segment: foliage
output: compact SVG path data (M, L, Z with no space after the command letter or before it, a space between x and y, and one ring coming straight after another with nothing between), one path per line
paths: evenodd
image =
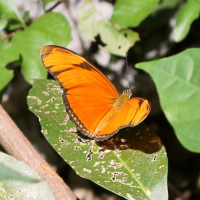
M127 197L131 197L139 199L167 199L166 181L167 169L167 162L165 150L158 136L151 130L144 125L138 126L135 128L130 128L129 131L119 131L119 138L125 142L119 143L115 151L109 144L109 140L105 143L93 144L94 141L83 139L76 134L75 127L68 119L66 119L65 109L60 94L63 93L55 81L36 80L28 96L28 103L31 110L39 117L42 127L42 131L48 141L65 161L69 163L76 173L83 177L87 178L104 187L122 196ZM128 147L133 142L137 144ZM126 149L120 149L125 146L127 145ZM117 140L116 136L112 140ZM113 144L116 145L114 141Z
M162 108L166 116L170 123L173 127L176 133L178 138L185 147L192 151L196 152L200 152L200 148L199 144L200 140L200 136L199 131L200 129L198 121L199 121L200 117L199 115L200 111L198 106L200 97L199 95L200 87L200 70L199 66L200 60L199 53L200 55L200 49L188 49L183 52L177 55L167 58L162 59L155 61L144 63L140 63L135 66L146 71L151 75L155 82L159 95Z
M143 0L139 1L135 0L130 1L128 0L120 0L118 1L117 1L114 7L114 9L111 20L110 20L112 24L116 24L120 27L137 27L153 10L157 4L158 4L159 0Z
M30 199L53 200L54 198L53 194L46 184L30 167L10 156L1 152L0 153L0 161L1 159L0 166L0 189L1 187L0 194L0 199L12 199L13 197L17 200L19 199L21 200Z
M45 78L47 74L46 70L42 66L40 59L38 55L42 47L48 44L67 45L71 39L70 32L70 28L68 23L65 17L59 13L49 13L42 16L35 21L28 27L24 28L24 31L16 32L10 42L7 40L3 40L3 42L1 50L0 59L3 60L2 69L5 71L5 68L3 68L9 62L13 61L13 59L20 59L22 67L21 71L24 77L27 82L32 83L33 79L38 78ZM10 71L6 71L9 75L4 77L5 80L1 86L0 84L0 88L3 88L10 79ZM10 59L10 54L15 58ZM65 35L62 33L65 32Z
M90 7L86 9L83 4L83 6L81 10L80 8L79 21L79 29L88 39L92 40L96 39L93 36L100 37L102 44L99 46L101 49L109 51L111 53L118 55L125 56L126 51L132 46L133 46L135 42L139 40L139 34L129 29L122 29L118 30L114 25L105 20L100 12L96 9L92 3L89 3ZM91 31L87 31L89 26L93 27L92 28Z
M22 75L20 79L25 79L27 85L34 84L28 99L30 109L40 118L44 136L53 147L72 168L81 176L91 180L100 185L126 198L133 199L162 199L168 199L166 190L167 164L165 148L159 138L150 126L155 129L167 149L169 161L173 170L178 156L180 163L189 161L181 153L186 151L189 156L190 152L200 153L199 142L200 138L199 127L199 110L198 106L199 98L199 48L190 48L199 46L200 41L199 32L199 18L200 0L189 0L185 1L177 0L172 1L168 0L144 0L140 1L132 0L118 0L114 3L106 3L107 7L111 6L113 10L110 20L94 1L85 1L77 6L77 2L73 1L72 6L80 8L77 14L71 13L70 17L65 17L67 11L55 12L53 6L59 4L56 0L41 0L42 14L36 17L32 17L31 10L20 11L14 0L0 0L0 87L1 98L6 99L11 91L11 95L16 90L8 90L17 77L18 71ZM152 111L150 116L147 120L148 126L142 124L130 130L128 135L126 130L119 131L119 137L131 137L135 145L120 149L124 144L116 147L116 140L108 140L106 144L102 143L93 144L91 140L84 139L76 133L74 125L68 120L60 97L61 92L55 82L44 80L33 80L37 79L46 79L47 71L42 65L39 54L43 46L52 44L66 47L74 42L71 35L76 31L81 44L81 52L101 67L97 58L98 52L106 52L111 55L110 63L114 65L124 59L126 52L130 52L128 58L131 73L127 75L131 84L136 87L139 96L143 96L150 100L152 105ZM116 81L121 89L125 79L120 70L113 69L110 64L110 69L102 69ZM74 19L76 27L72 26L72 21L68 20L74 15L78 16ZM166 138L175 133L181 145L180 145L174 136L172 140ZM176 176L168 174L177 185ZM167 135L163 123L174 130L167 129ZM141 133L142 143L138 137L137 132ZM150 79L144 71L151 75ZM196 170L190 170L196 172L194 176L198 176ZM115 148L109 147L110 142ZM102 5L106 2L97 2ZM132 67L136 64L137 70ZM145 148L152 149L146 152ZM161 115L163 110L165 116ZM49 9L49 5L54 5ZM60 5L64 4L61 0ZM4 166L0 166L2 170Z
M188 0L181 8L178 13L177 18L176 25L174 29L174 40L177 42L179 42L185 38L188 33L190 29L190 27L193 21L199 17L200 7L200 1L198 0Z

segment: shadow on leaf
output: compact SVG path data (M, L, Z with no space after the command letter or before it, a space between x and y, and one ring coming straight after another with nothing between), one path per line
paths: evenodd
M162 148L163 145L160 139L153 130L148 127L143 123L135 127L129 127L121 129L120 131L113 136L103 141L96 141L96 144L101 147L105 149L112 150L121 150L130 149L139 150L145 153L149 154L154 153L158 151ZM88 137L83 137L81 133L77 134L82 138L86 138Z

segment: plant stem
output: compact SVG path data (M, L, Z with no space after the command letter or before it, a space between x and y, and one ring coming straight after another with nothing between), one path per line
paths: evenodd
M56 200L76 200L77 198L73 193L71 190L51 167L40 155L34 148L27 138L24 135L15 124L0 104L0 143L8 154L21 161L22 161L31 167L46 183L49 187L53 193Z

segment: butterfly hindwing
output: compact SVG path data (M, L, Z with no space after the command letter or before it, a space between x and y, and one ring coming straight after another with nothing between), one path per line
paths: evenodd
M111 136L117 132L119 131L119 129L126 127L133 127L137 125L143 121L147 116L149 113L151 109L151 107L148 101L144 99L140 98L132 98L125 103L111 119L107 124L96 136L96 140L102 140L102 138L105 139ZM110 133L110 135L106 134L109 133Z

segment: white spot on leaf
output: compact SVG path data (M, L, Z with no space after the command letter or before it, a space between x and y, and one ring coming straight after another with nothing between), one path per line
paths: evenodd
M83 167L83 171L90 173L91 173L91 170L84 168Z

